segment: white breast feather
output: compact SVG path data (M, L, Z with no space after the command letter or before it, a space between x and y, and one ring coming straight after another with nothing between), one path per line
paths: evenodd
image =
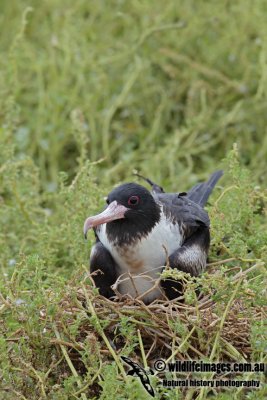
M143 266L137 271L134 270L129 262L129 256L125 259L119 249L111 244L107 239L106 230L106 224L103 224L98 234L100 240L109 251L120 268L119 287L119 292L123 294L129 294L133 297L138 297L153 287L157 278L158 278L163 266L166 265L166 250L168 257L181 246L182 240L178 224L172 224L162 213L160 220L146 237L137 241L135 245L131 246L131 257L136 261L143 261ZM146 302L150 302L161 296L160 287L151 291L141 299ZM132 279L128 276L130 271Z

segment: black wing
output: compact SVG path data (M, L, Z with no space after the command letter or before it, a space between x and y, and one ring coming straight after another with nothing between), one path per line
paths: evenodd
M154 197L157 202L163 205L164 210L167 217L168 218L175 223L177 222L182 223L183 228L187 227L192 229L197 228L200 226L204 226L209 227L210 221L207 213L201 206L189 199L188 199L186 195L181 196L181 195L174 193L169 193L163 194L154 194Z
M118 276L118 267L110 253L99 240L96 236L96 242L92 248L90 256L90 272L97 288L99 288L99 293L105 297L109 298L115 295L115 294L111 287L115 282Z
M175 222L183 223L185 227L191 228L190 233L200 226L209 227L209 218L207 213L203 208L207 201L209 196L218 180L222 176L223 172L221 171L217 171L213 173L208 181L194 186L188 193L152 193L157 202L161 203L163 206L167 216Z

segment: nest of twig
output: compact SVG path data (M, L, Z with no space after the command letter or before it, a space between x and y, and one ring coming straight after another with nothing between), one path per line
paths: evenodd
M158 301L146 306L142 301L138 301L125 297L123 301L110 301L97 294L94 288L89 285L84 285L76 291L77 297L69 294L61 302L60 318L58 318L58 332L63 331L61 325L63 314L70 325L76 320L77 314L83 314L84 318L80 318L79 328L75 345L70 342L63 343L72 348L71 357L77 360L77 343L81 350L84 342L90 341L93 350L97 347L102 356L108 360L117 355L124 354L125 348L132 338L122 334L120 329L122 317L134 328L135 336L138 340L131 356L140 361L145 357L147 363L153 365L154 360L160 358L169 359L173 357L178 360L191 359L209 359L211 354L218 356L217 361L227 359L231 361L237 360L250 361L252 351L250 343L251 325L251 315L253 311L253 323L266 317L266 309L259 307L250 308L243 300L233 298L223 307L224 311L222 314L218 312L215 301L209 296L202 297L194 306L187 305L177 301ZM218 346L218 352L214 347Z

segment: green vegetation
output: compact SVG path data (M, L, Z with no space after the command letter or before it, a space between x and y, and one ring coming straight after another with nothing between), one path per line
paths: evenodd
M118 357L122 354L130 357L146 367L158 358L246 361L266 362L266 288L267 226L266 218L267 148L266 1L207 2L179 1L109 1L29 0L13 1L2 0L0 6L1 37L0 42L0 315L0 399L54 400L81 399L150 399L135 377L126 377L127 368ZM82 234L84 218L102 208L103 199L114 183L136 180L132 173L135 169L170 190L185 190L218 168L225 169L225 175L212 196L208 209L212 225L212 243L208 271L195 281L185 276L185 304L165 308L161 303L147 307L130 301L113 303L99 297L88 274L88 259L93 233L85 244ZM266 387L247 392L240 388L217 392L191 388L187 391L162 389L157 376L150 376L158 399L206 399L265 399ZM240 379L263 379L263 375L244 373L233 377ZM197 299L194 288L201 285L202 298ZM204 374L197 379L212 379L212 375Z

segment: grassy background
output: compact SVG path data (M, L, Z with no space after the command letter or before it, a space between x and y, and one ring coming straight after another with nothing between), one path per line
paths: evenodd
M90 1L80 0L12 1L2 0L0 6L0 70L0 289L1 351L0 386L2 398L61 399L100 396L100 391L88 388L78 395L77 381L59 350L50 346L56 330L47 328L55 323L59 300L68 292L75 293L86 268L89 250L82 240L81 229L85 217L102 207L103 197L116 182L133 180L132 171L137 170L170 190L184 190L222 166L226 173L209 209L212 221L212 240L211 260L235 259L227 266L247 270L253 263L261 266L242 284L241 297L250 292L249 307L263 306L266 296L263 263L267 257L266 215L267 151L267 52L266 1L207 2L181 1ZM100 365L89 357L92 351L89 347L81 351L86 373L81 377L82 387L99 372L95 379L103 390L102 399L114 394L114 398L143 398L144 394L133 379L126 388L117 385L116 362ZM251 329L251 360L263 360L263 326L254 325ZM83 315L78 313L74 328L67 325L61 335L74 339ZM232 290L226 277L225 290L229 300ZM48 317L40 324L40 313L44 309ZM219 295L218 307L225 306ZM130 335L125 327L124 336ZM222 356L218 347L218 360ZM198 394L204 399L207 393Z
M10 118L18 154L32 156L39 167L44 187L53 189L58 179L58 172L64 170L73 178L78 166L77 161L80 151L76 138L78 130L85 138L82 147L92 161L105 158L98 175L113 182L130 177L133 168L137 168L149 175L175 189L180 180L190 183L215 168L235 141L240 147L242 160L249 165L258 179L266 180L267 135L266 96L266 1L208 2L170 1L163 5L161 1L109 1L71 1L47 0L40 6L39 1L22 1L2 1L0 19L3 32L0 43L1 57L1 117L5 120Z

